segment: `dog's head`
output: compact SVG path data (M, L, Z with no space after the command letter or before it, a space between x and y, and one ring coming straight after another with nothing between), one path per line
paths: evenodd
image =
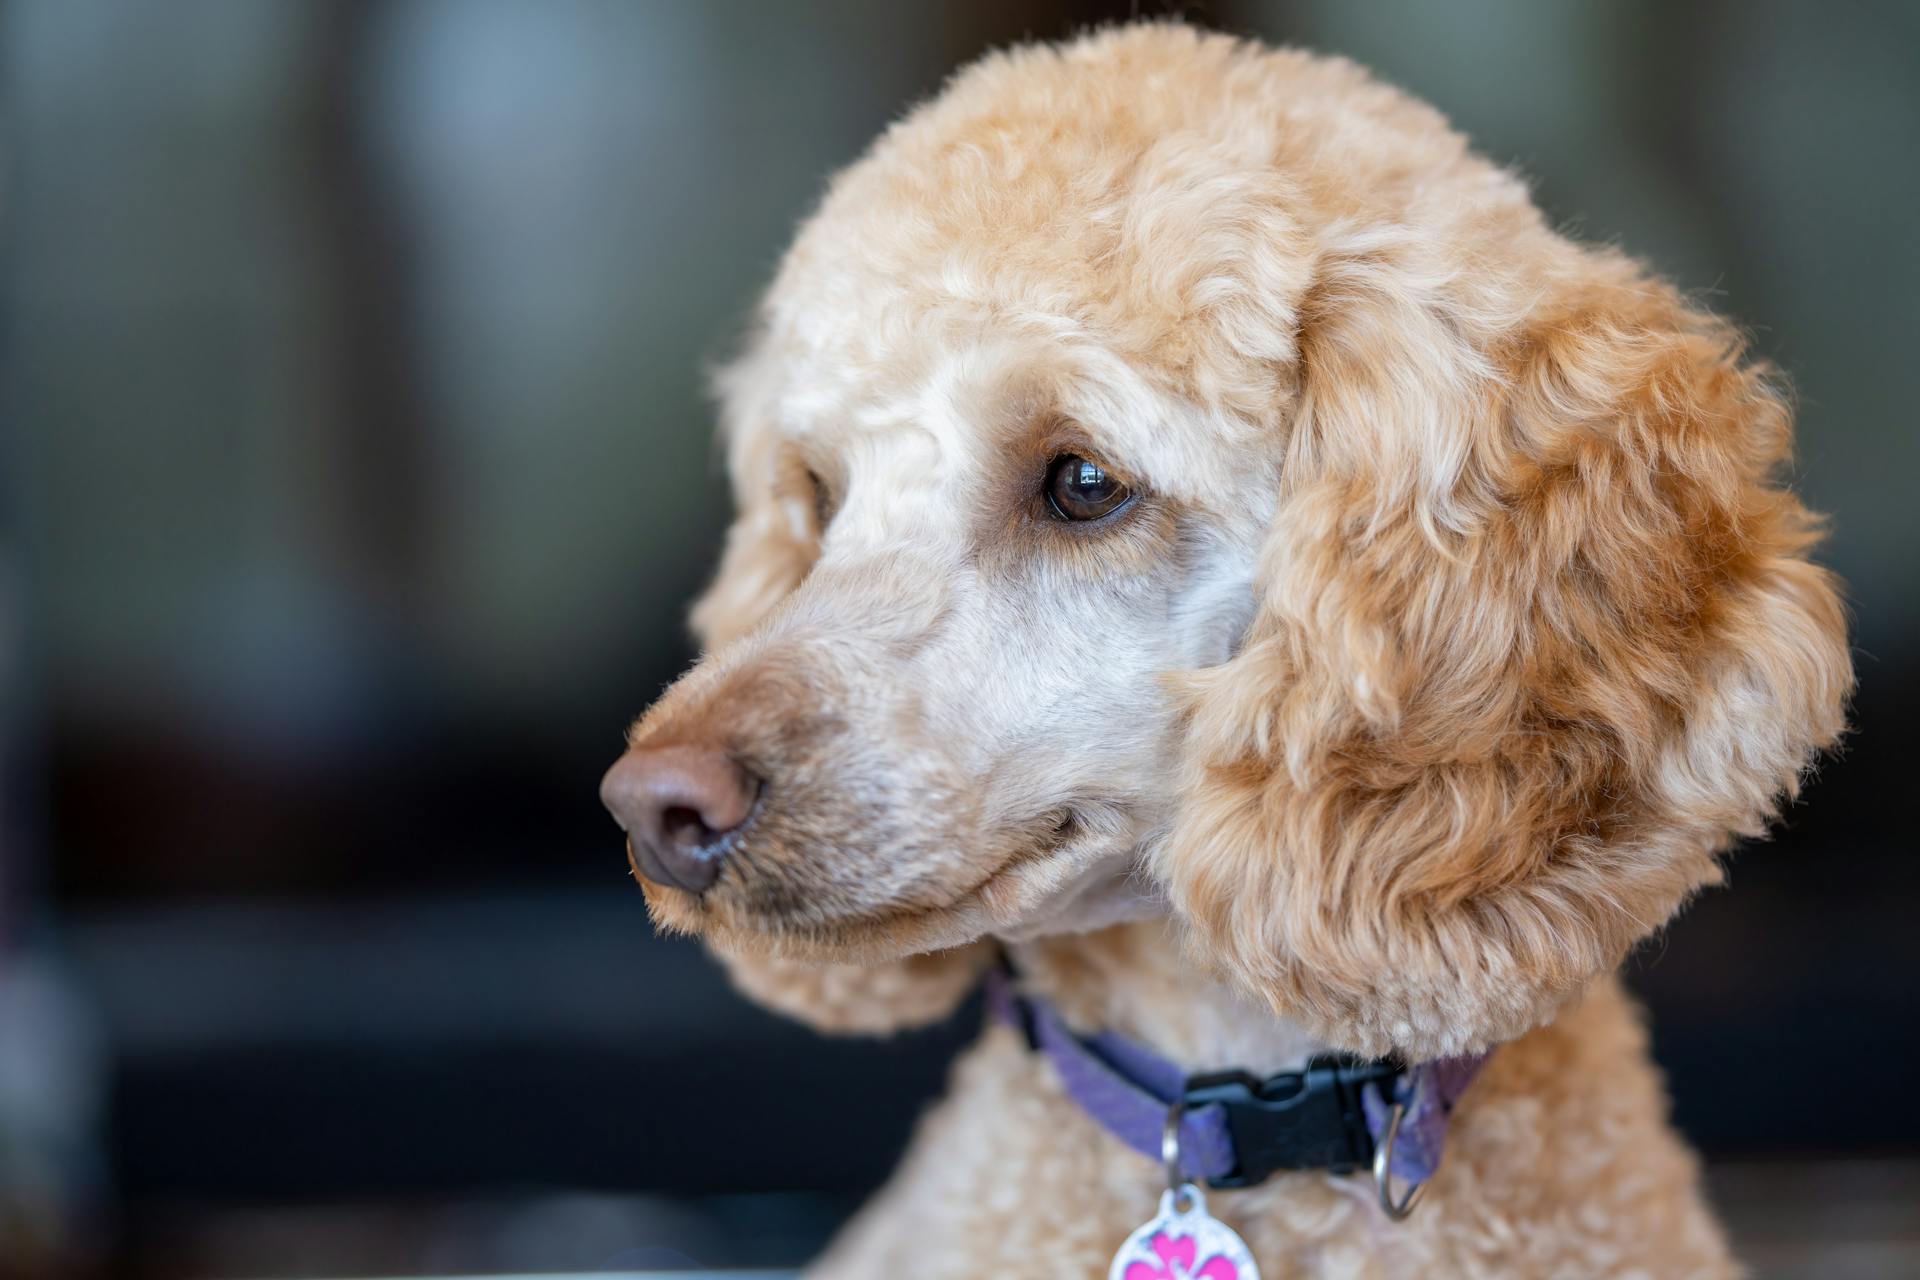
M1716 854L1736 835L1757 832L1815 752L1838 735L1851 674L1835 583L1805 558L1817 524L1775 476L1789 451L1790 410L1731 330L1616 253L1577 246L1547 229L1519 182L1472 155L1435 114L1340 64L1155 25L989 58L895 128L836 183L787 256L748 352L721 381L739 513L717 581L694 613L709 653L641 719L608 782L658 921L741 951L790 960L880 963L972 942L1170 912L1204 963L1342 1046L1423 1056L1484 1045L1535 1025L1717 875Z

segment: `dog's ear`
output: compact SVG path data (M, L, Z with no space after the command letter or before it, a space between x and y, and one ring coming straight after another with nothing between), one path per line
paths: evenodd
M747 634L801 583L819 555L818 507L803 468L780 446L771 401L776 370L771 355L756 349L717 377L730 479L737 510L716 578L693 609L692 624L705 649L712 652ZM985 944L873 965L816 964L753 950L711 945L739 990L762 1005L826 1032L876 1034L937 1022L952 1012L977 982L994 952Z
M1758 834L1814 756L1839 735L1852 675L1837 582L1806 559L1818 522L1777 479L1790 447L1791 411L1764 368L1744 363L1739 335L1618 255L1562 245L1533 279L1502 294L1470 272L1418 274L1383 247L1327 259L1299 311L1298 391L1276 520L1262 558L1258 620L1231 662L1182 678L1189 736L1183 809L1155 864L1201 955L1335 1043L1363 1052L1434 1056L1496 1043L1537 1025L1719 874L1716 855L1736 836Z

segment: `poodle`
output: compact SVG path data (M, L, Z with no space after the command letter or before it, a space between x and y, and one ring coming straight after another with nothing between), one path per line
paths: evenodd
M1614 974L1627 952L1720 875L1719 855L1762 828L1841 729L1853 677L1838 583L1807 557L1821 525L1779 478L1792 442L1789 400L1737 331L1616 250L1575 243L1548 226L1520 179L1475 154L1439 114L1345 61L1152 23L991 54L901 120L833 182L782 262L744 352L717 379L738 516L694 621L705 654L637 723L603 785L658 928L704 937L748 996L830 1032L878 1033L943 1019L986 978L1003 1012L964 1055L893 1179L813 1267L820 1278L1091 1277L1726 1276L1739 1270L1674 1131L1642 1023ZM1238 1157L1199 1159L1206 1083L1238 1080L1231 1125L1276 1123L1271 1081L1315 1099L1336 1154L1312 1160L1234 1129ZM1124 1103L1166 1109L1156 1156L1079 1077L1132 1055L1191 1078L1169 1095L1123 1078ZM1445 1158L1386 1158L1410 1105ZM1464 1088L1415 1099L1447 1067Z

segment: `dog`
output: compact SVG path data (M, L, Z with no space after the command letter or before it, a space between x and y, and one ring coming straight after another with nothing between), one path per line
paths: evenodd
M1773 372L1746 356L1740 333L1616 250L1575 243L1547 225L1520 179L1475 154L1439 114L1345 61L1153 23L988 55L895 125L833 182L781 264L743 353L717 378L737 518L694 620L705 654L638 722L603 786L658 927L705 938L747 996L831 1032L877 1033L940 1020L989 975L1012 1011L965 1054L894 1178L814 1266L817 1277L992 1277L1724 1276L1738 1273L1614 970L1720 870L1721 853L1762 829L1841 730L1853 680L1839 585L1808 557L1822 526L1783 483L1792 410ZM1268 1078L1325 1102L1342 1152L1206 1198L1207 1243L1164 1228L1200 1198L1182 1147L1198 1093L1162 1097L1167 1173L1075 1080L1107 1036L1192 1077L1231 1072L1234 1123L1271 1103ZM1464 1063L1465 1090L1440 1100L1445 1156L1410 1189L1391 1157L1408 1071ZM1138 1262L1115 1253L1143 1221L1163 1224Z

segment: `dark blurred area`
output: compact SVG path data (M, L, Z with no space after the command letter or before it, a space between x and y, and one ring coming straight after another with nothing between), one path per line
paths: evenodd
M824 1041L747 1006L692 944L655 938L595 789L629 719L692 658L684 607L712 567L729 510L702 385L828 174L955 67L991 46L1162 8L1099 3L593 3L569 1L15 0L0 12L0 228L0 842L0 1274L271 1275L797 1265L882 1177L978 1016L888 1043ZM1920 1051L1920 851L1904 808L1920 722L1920 358L1920 9L1894 0L1835 9L1777 0L1680 4L1216 2L1182 11L1188 21L1347 54L1439 106L1489 154L1528 173L1549 216L1586 238L1619 242L1754 329L1801 395L1799 488L1834 520L1825 559L1852 584L1860 677L1855 732L1772 841L1742 851L1730 878L1632 961L1677 1109L1762 1275L1901 1275L1920 1253L1920 1116L1903 1096Z

